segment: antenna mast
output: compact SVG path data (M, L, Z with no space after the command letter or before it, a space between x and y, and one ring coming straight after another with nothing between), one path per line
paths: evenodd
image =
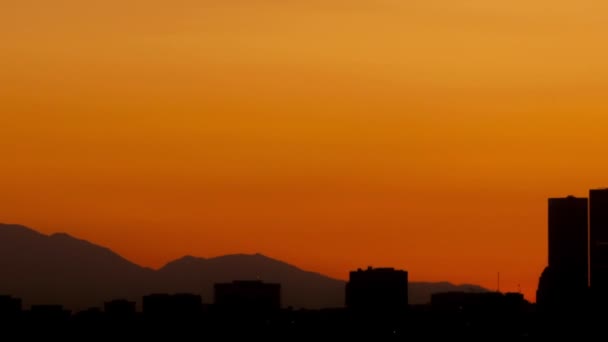
M498 272L497 275L497 292L500 292L500 272Z

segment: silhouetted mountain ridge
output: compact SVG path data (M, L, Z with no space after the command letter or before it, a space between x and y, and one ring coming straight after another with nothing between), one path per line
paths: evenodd
M163 281L165 281L163 289L181 292L187 292L202 291L203 298L213 298L213 284L219 282L230 282L234 280L259 280L282 284L282 291L283 303L287 306L312 308L329 307L339 307L344 305L344 282L315 273L302 270L297 267L258 253L256 254L236 254L221 256L213 258L199 258L187 257L169 263L158 271Z
M13 234L16 235L21 234L24 236L35 236L39 237L40 236L44 236L44 235L34 230L24 226L16 224L8 224L0 223L0 234L3 234L4 236Z
M102 305L104 301L119 298L125 298L140 302L143 295L159 292L176 293L184 292L200 294L206 302L213 302L213 284L220 282L230 282L234 280L259 280L282 284L282 295L283 305L298 308L340 307L344 305L344 281L328 277L318 273L303 270L295 266L261 254L234 254L208 258L187 255L168 263L158 270L142 267L105 248L64 233L45 235L23 226L0 224L0 280L0 294L4 293L22 297L26 304L62 304L71 309L78 310ZM428 303L431 294L436 292L459 291L478 292L487 290L475 285L454 285L448 282L432 283L422 283L410 282L410 304Z

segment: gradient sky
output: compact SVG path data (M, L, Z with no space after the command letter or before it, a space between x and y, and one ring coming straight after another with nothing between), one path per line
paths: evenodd
M499 271L502 291L522 290L531 301L547 257L546 199L551 196L585 195L589 188L608 186L608 99L608 2L601 0L423 0L3 0L0 5L0 221L24 224L47 233L62 231L106 246L142 265L156 267L185 254L208 257L230 253L260 253L345 280L349 270L368 265L408 269L412 280L476 283L495 290Z

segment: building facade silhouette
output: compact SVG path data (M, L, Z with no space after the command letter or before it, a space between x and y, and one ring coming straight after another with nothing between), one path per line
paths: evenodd
M173 320L182 319L186 317L194 318L201 314L203 309L202 299L201 295L183 293L185 294L152 294L143 297L143 302L142 306L144 315L149 318Z
M519 293L483 292L451 292L435 293L431 295L431 306L435 312L444 313L468 313L485 315L488 314L520 314L526 310L528 302L524 298L523 294Z
M549 254L548 266L565 274L567 274L569 283L578 288L588 288L588 243L589 239L588 228L588 199L570 196L565 198L553 198L549 199L548 226L548 248Z
M122 299L118 300L115 300L104 303L104 313L113 318L129 318L135 316L136 312L136 302L131 301Z
M591 289L595 296L601 297L605 299L608 298L608 189L593 189L589 191L590 203L590 208L589 212L590 224L589 230L590 234L590 239L589 243L590 249L590 283Z
M570 196L563 198L549 198L548 203L548 265L541 276L537 293L537 301L541 309L549 311L561 309L572 310L574 306L583 303L587 294L589 282L588 261L588 245L589 241L588 226L588 199Z
M220 310L238 312L270 312L280 310L281 306L281 284L265 283L261 281L234 281L230 283L218 283L214 285L214 303Z
M349 281L346 285L346 304L347 308L359 311L372 313L385 312L398 312L407 310L408 306L408 272L403 270L397 270L393 268L375 268L369 267L365 270L359 269L350 273Z
M66 309L61 305L32 305L30 309L27 313L31 322L37 324L41 324L47 326L57 326L60 324L66 323L69 319L72 313L71 311Z
M0 295L0 319L4 319L13 318L21 314L22 310L22 299L6 295Z

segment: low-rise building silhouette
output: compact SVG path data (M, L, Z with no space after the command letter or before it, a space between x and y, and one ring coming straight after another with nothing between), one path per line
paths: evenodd
M46 325L52 325L66 322L70 319L71 315L71 311L66 309L61 305L33 305L30 309L28 313L30 318L32 322L45 324Z
M274 283L265 283L261 281L236 281L229 283L219 283L214 285L214 303L217 308L223 311L232 311L239 312L246 311L263 312L276 311L281 308L281 285Z
M13 297L12 296L2 295L0 298L0 318L6 319L9 318L13 318L21 314L22 310L22 299Z
M143 313L147 318L178 319L182 319L186 317L195 317L201 314L202 310L202 299L200 295L190 294L152 294L143 297Z
M403 311L408 309L408 272L403 270L397 270L393 268L375 268L369 267L365 270L359 269L350 273L349 281L346 285L346 304L347 308L360 311L365 311L370 313Z
M104 303L104 311L106 315L112 318L129 318L135 316L136 312L136 304L135 302L122 299L118 300L115 300Z
M197 316L201 314L203 310L203 305L202 298L200 295L184 293L181 293L172 295L172 310L178 315L185 317L193 317Z
M171 294L159 294L151 294L143 297L142 304L142 310L144 315L148 317L159 316L169 316L172 310L171 305Z
M521 293L479 292L447 292L433 294L431 300L431 309L434 316L435 324L443 330L438 334L443 334L447 338L457 335L489 339L498 338L518 338L529 332L532 309L531 305Z
M527 310L527 304L529 304L521 293L480 292L445 292L443 293L436 293L431 296L431 306L434 312L445 313L489 314L520 314Z

